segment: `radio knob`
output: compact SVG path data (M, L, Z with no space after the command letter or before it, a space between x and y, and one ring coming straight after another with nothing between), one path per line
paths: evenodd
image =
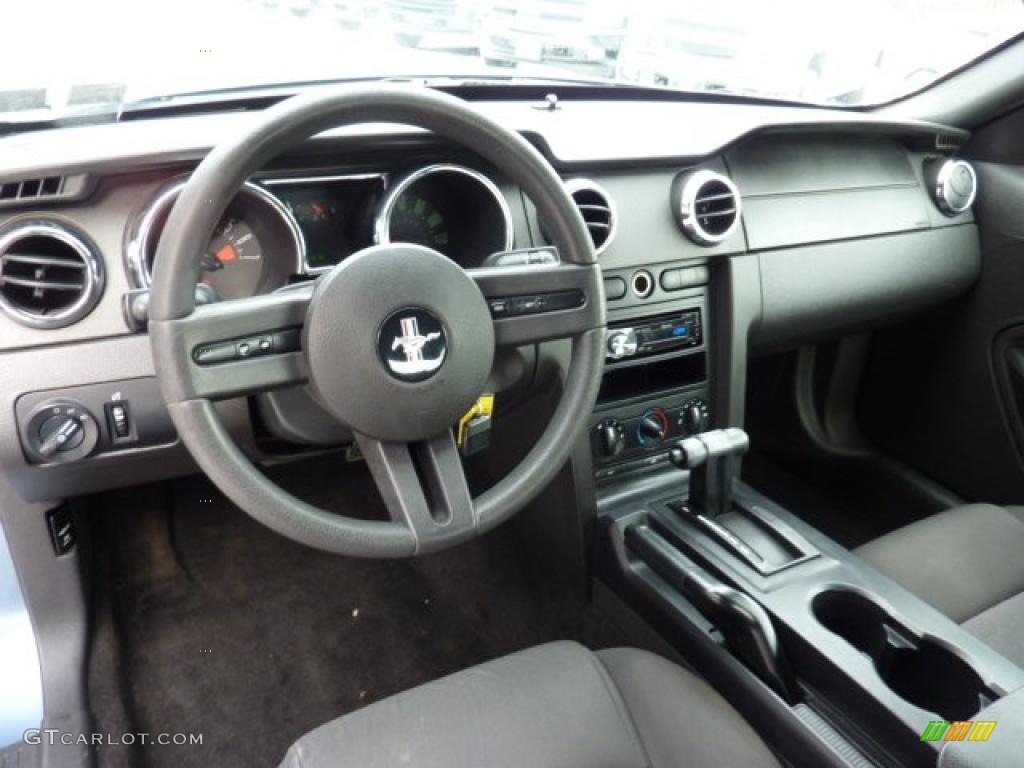
M607 354L612 359L620 359L631 356L636 354L637 348L637 343L635 331L630 328L610 330L606 338Z
M625 433L621 423L614 419L609 418L604 420L595 427L592 440L594 453L600 458L608 459L613 458L620 454L625 449Z
M644 413L637 425L637 439L642 444L662 442L669 435L669 420L667 415L661 408L654 408Z

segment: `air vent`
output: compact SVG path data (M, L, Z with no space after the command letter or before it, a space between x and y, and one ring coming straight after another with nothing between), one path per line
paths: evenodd
M956 151L963 145L964 141L959 137L948 134L938 133L935 137L935 149L947 151L950 150Z
M31 327L49 329L62 327L78 321L94 307L102 292L104 281L102 262L86 237L65 224L52 220L19 220L0 231L0 310L20 324Z
M741 209L741 198L735 184L725 176L710 170L701 170L694 172L686 172L677 176L672 185L671 198L673 212L679 225L687 236L697 244L709 246L722 242L731 234L740 221Z
M63 177L59 176L46 177L9 182L0 184L0 200L26 200L59 195L63 184Z
M14 207L20 205L36 205L43 203L62 202L84 198L90 193L94 185L94 179L85 174L40 176L24 179L0 179L0 207Z
M580 212L590 234L596 255L600 255L610 243L615 233L616 215L611 199L607 192L596 183L587 179L573 179L567 182L566 187Z
M955 216L968 210L975 200L977 189L977 179L973 167L964 160L952 158L931 158L925 162L924 169L932 197L937 207L947 216Z

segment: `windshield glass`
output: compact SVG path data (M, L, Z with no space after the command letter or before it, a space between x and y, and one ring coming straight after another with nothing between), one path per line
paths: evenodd
M0 111L6 119L38 119L66 114L116 111L124 103L184 93L296 82L386 77L551 78L633 83L694 92L708 92L836 105L883 103L922 87L1024 30L1023 0L860 0L856 3L813 0L489 0L7 0L3 3L5 66L0 69Z

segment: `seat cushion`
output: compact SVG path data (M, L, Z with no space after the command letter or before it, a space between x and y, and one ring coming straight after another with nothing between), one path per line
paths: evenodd
M997 604L964 622L963 627L1002 655L1014 661L1020 666L1024 667L1024 593L1020 593Z
M614 768L723 765L778 766L776 760L746 722L712 689L683 669L653 654L627 648L596 654L575 643L559 642L528 649L393 696L313 730L291 746L281 768L390 768L395 765L422 768L522 768Z
M960 624L1024 590L1024 510L1018 507L1006 509L988 504L974 504L955 508L897 530L859 548L856 553Z

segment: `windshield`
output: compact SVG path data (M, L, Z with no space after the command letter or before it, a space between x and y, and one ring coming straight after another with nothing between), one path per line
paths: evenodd
M38 119L70 113L117 111L124 103L192 92L298 82L387 77L415 77L567 79L638 84L694 92L707 92L835 105L879 104L919 89L1024 30L1023 0L861 0L857 3L810 0L456 0L4 0L5 66L0 69L0 111L6 119Z

